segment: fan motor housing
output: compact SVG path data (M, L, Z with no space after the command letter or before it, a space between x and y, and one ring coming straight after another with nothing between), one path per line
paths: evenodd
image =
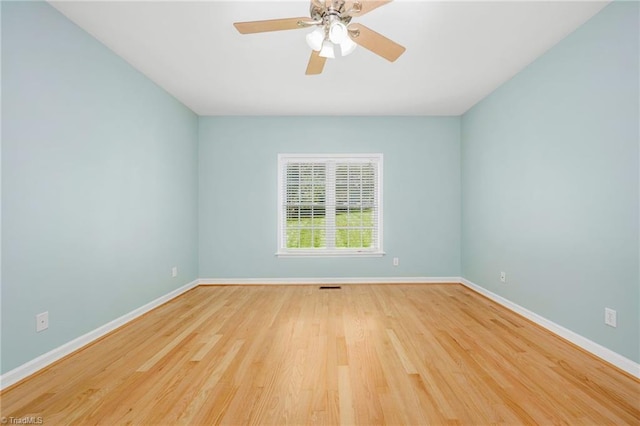
M346 26L351 22L352 16L345 12L345 1L333 1L330 6L323 5L316 2L312 2L310 8L310 16L313 21L322 21L325 26L329 25L331 22L338 21L342 23Z

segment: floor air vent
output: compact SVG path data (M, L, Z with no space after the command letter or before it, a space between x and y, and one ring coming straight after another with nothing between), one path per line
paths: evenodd
M320 286L319 289L322 290L337 290L341 289L341 286Z

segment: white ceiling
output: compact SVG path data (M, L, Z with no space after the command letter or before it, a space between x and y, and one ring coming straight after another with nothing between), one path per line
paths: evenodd
M305 40L307 29L245 35L239 35L232 22L303 16L308 16L309 1L139 1L99 2L87 1L51 2L52 5L198 114L203 115L460 115L602 9L609 2L549 1L504 1L500 2L420 1L398 0L353 20L369 27L406 47L407 51L393 64L360 47L350 56L328 60L322 75L306 76L305 71L310 52Z

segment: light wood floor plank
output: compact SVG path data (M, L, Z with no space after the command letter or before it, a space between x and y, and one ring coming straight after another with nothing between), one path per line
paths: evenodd
M334 425L339 424L640 424L640 382L521 317L460 285L346 285L340 290L321 290L316 286L202 286L188 292L1 393L1 416L20 418L27 416L43 417L44 424L131 424L135 425L288 424Z

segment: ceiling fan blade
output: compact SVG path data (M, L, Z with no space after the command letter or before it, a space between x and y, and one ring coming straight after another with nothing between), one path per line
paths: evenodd
M295 29L303 28L303 26L299 26L298 22L310 21L308 17L295 17L293 18L289 18L269 20L242 22L237 22L233 24L241 34L246 34Z
M316 75L322 73L325 63L327 58L319 56L319 51L312 51L305 74L308 75Z
M351 16L361 16L372 11L377 8L387 4L394 0L356 0L354 1L349 1L346 7L347 10L353 8L353 3L360 3L361 10L358 12L353 12Z
M403 54L406 49L402 46L376 32L361 24L352 24L348 26L350 36L355 43L386 59L391 62L394 62L399 56ZM356 36L352 33L359 34Z

